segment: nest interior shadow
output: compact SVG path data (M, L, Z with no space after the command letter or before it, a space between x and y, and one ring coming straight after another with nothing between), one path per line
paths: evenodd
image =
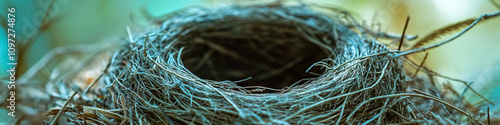
M227 80L234 81L240 81L237 85L244 86L262 86L276 89L280 89L294 84L299 85L307 80L307 78L314 78L325 71L317 67L308 68L315 63L329 57L329 52L324 48L311 42L297 27L292 24L257 20L249 18L239 18L224 20L214 23L214 26L194 31L187 35L180 38L181 42L179 45L185 48L181 56L183 60L184 66L200 78L219 81ZM325 37L329 34L323 33L316 33L317 37Z

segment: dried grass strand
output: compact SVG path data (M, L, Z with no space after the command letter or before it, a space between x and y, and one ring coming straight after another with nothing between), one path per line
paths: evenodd
M498 17L500 15L500 11L498 12L488 14L484 14L475 20L463 30L459 32L459 33L448 39L439 43L424 47L417 48L413 47L415 49L413 49L406 51L393 55L393 57L397 57L411 54L435 48L450 42L456 39L467 32L468 31L480 22L490 19ZM451 29L444 28L444 30L442 31L441 32L445 31L449 30L453 30L457 28L452 26ZM457 25L463 25L462 23L458 23ZM438 32L437 34L441 34L439 30ZM430 38L435 38L431 36ZM426 39L424 36L424 40ZM466 22L468 21L464 21ZM467 23L463 23L465 24ZM419 41L418 43L420 43Z

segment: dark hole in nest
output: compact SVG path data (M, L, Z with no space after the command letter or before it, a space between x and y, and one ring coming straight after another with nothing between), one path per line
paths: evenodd
M306 71L312 64L328 57L329 54L327 50L313 43L298 30L298 26L280 23L258 22L250 22L223 22L218 25L197 31L192 31L188 38L180 44L185 48L181 56L185 67L200 78L220 81L227 80L236 81L243 80L237 85L244 86L262 86L276 89L280 89L291 85L295 83L300 84L309 81L301 79L313 78L325 71L317 67L313 67L307 73ZM315 36L319 38L326 36L324 33L323 36Z

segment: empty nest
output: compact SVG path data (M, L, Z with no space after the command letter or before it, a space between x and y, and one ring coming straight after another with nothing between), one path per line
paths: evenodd
M449 111L441 105L431 109L426 106L429 101L444 103L441 99L424 93L427 89L415 92L407 92L409 84L420 86L432 83L424 80L410 82L403 67L403 61L384 45L363 33L363 29L356 26L356 21L347 19L346 13L332 12L328 14L321 13L303 5L260 4L243 6L236 5L211 9L195 7L171 13L157 29L124 43L112 57L109 64L97 83L104 87L93 89L88 93L82 94L74 99L65 114L68 122L80 124L88 123L107 124L115 123L136 124L318 124L403 123L429 123L446 121L456 122L453 116L468 116L477 122L470 114L464 114L459 111ZM419 111L427 108L429 112ZM438 120L435 115L441 115Z

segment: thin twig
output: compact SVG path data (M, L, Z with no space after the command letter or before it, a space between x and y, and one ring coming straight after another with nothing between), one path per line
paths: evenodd
M416 77L418 73L423 66L427 58L429 53L426 53L424 57L419 66L419 68L417 68L412 78L412 79Z
M459 103L459 107L463 106L462 105L462 101L464 97L465 94L469 88L474 82L472 80L470 83L466 84L465 88L464 89L460 95L458 102Z
M97 81L99 81L101 77L105 74L106 74L108 69L111 64L110 62L105 68L101 74L102 75L100 75L88 86L87 87L84 91L82 95L84 95L93 87L96 82L97 84Z
M491 122L490 119L491 121L490 116L490 108L488 106L487 111L487 113L488 125L491 125Z
M398 57L411 54L420 52L438 47L445 44L450 42L456 39L468 31L472 28L478 23L484 20L488 20L489 19L494 18L500 15L500 11L498 12L497 12L489 14L485 14L476 19L473 23L456 35L451 38L448 39L444 41L430 46L418 48L406 51L393 55L391 56L394 57Z
M401 33L400 42L398 48L398 50L401 50L401 47L405 38L405 35L407 28L410 18L410 17L408 14L406 21L403 31L402 35Z
M63 113L64 111L65 113L66 108L69 103L70 101L71 103L72 98L79 92L75 91L64 104L59 111L52 122L51 125L56 125L58 122L59 118Z

